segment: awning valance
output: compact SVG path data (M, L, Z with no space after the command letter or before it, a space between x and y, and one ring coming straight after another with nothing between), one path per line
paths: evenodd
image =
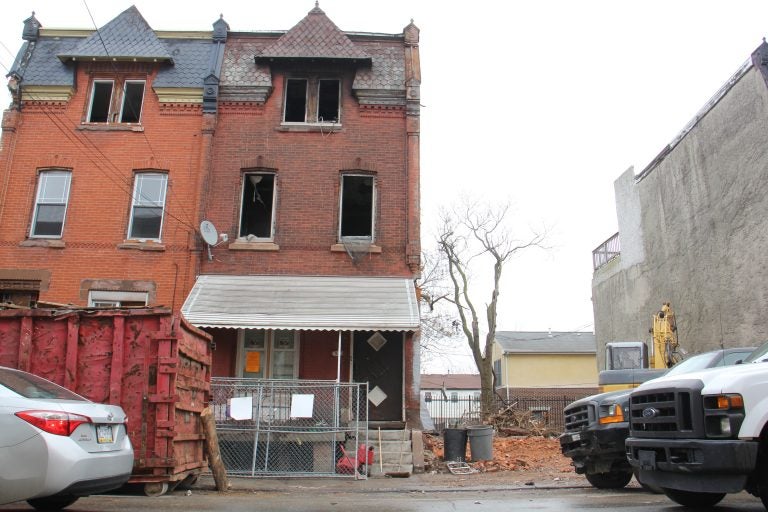
M419 328L419 310L413 281L407 278L367 277L216 275L200 275L181 309L188 322L198 327L318 330L370 330L413 331Z

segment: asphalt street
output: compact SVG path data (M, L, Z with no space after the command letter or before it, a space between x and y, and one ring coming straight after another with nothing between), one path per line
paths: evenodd
M108 495L83 498L67 509L71 512L133 512L153 510L160 511L217 511L240 512L266 511L293 512L453 512L458 511L499 512L513 510L517 512L612 510L619 510L623 512L685 511L662 495L650 494L634 487L619 491L603 491L586 487L552 488L429 490L402 489L341 491L337 489L327 489L291 487L288 491L264 490L239 490L222 494L209 490L178 491L154 498L138 495ZM746 494L729 495L714 510L718 512L764 511L759 500ZM0 506L3 512L33 510L25 503Z

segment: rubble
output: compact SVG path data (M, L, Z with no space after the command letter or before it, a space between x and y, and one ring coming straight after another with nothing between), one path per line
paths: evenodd
M496 433L493 439L493 459L485 461L472 461L468 442L466 459L472 468L484 473L515 471L549 472L554 476L564 473L575 473L570 459L561 454L559 441L555 438L534 435L528 436L506 436L501 433ZM444 460L443 439L438 434L424 433L425 467L426 472L449 473L448 467Z

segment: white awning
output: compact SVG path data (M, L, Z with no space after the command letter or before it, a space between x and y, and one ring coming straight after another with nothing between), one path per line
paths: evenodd
M407 278L367 277L273 276L231 275L200 275L182 307L182 314L192 324L201 327L318 330L369 330L412 331L419 328L419 310L413 281Z

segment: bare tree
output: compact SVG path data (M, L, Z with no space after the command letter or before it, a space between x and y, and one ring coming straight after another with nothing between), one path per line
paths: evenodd
M439 296L438 300L445 300L453 304L458 318L458 326L470 349L481 379L481 412L484 418L491 412L495 385L492 349L497 327L497 307L500 290L500 283L504 266L519 252L532 247L542 247L547 232L532 232L526 240L520 240L514 237L509 222L510 203L494 206L481 206L466 199L462 204L442 212L440 230L437 236L438 249L445 261L450 293ZM480 314L471 293L483 294L481 287L473 277L479 272L492 270L491 287L484 313L486 323L484 338L481 333Z

